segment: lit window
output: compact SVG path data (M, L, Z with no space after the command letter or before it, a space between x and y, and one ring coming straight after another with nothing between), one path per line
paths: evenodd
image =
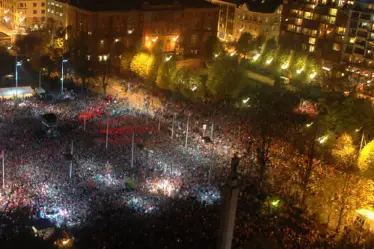
M304 18L307 19L312 19L312 13L310 12L305 12L304 14Z
M341 44L335 43L333 45L333 50L338 51L340 51L341 48L340 45Z
M103 45L104 44L104 40L100 40L100 44Z
M337 9L333 8L330 8L329 13L331 16L336 16L337 14Z
M313 44L314 45L316 41L316 39L312 37L309 37L309 44Z
M88 35L92 35L92 31L91 33L89 30Z
M302 19L300 19L296 18L295 20L295 24L298 25L302 25Z
M351 37L349 41L350 43L354 43L356 38L355 37Z
M309 52L314 52L315 50L315 46L314 45L310 45L309 48Z
M336 18L334 17L330 17L329 19L329 23L334 24L335 24L336 20Z
M342 27L338 27L337 29L337 33L341 35L343 35L345 32L345 28Z

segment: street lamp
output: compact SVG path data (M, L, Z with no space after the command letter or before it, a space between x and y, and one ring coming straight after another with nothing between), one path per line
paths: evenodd
M64 91L64 63L67 63L68 61L67 59L63 59L62 57L62 64L61 68L62 66L61 73L61 93L65 92Z
M41 68L39 71L39 88L41 88L42 79L41 78L42 74L41 76L42 71L45 71L47 69L45 68Z
M16 98L18 95L18 67L22 66L22 62L20 61L18 61L18 57L16 54L16 63L15 74L16 90Z

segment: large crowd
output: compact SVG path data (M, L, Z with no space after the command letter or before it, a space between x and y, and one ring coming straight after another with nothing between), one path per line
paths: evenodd
M236 151L242 155L241 175L253 175L246 166L253 155L246 153L250 135L241 116L223 109L197 106L164 100L162 108L147 105L140 109L135 109L127 99L102 99L91 97L84 101L79 99L62 101L55 103L33 100L2 101L0 117L1 134L0 147L5 151L5 184L0 191L0 205L1 219L11 219L13 210L26 206L30 208L30 215L35 219L47 219L63 229L76 231L77 243L83 248L215 248L219 225L219 207L222 187L227 177L230 165L230 158ZM287 248L310 248L301 244L299 237L305 235L294 230L279 228L278 221L273 219L262 219L256 211L261 205L259 193L254 185L243 189L240 195L233 243L235 247L242 248L256 237L267 241L283 237L282 243ZM42 133L40 115L53 112L57 116L60 136L51 139ZM202 139L204 135L211 136L212 143ZM243 179L243 185L253 184ZM187 126L188 138L186 143Z

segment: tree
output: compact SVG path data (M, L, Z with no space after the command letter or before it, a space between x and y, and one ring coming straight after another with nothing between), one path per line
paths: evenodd
M174 91L178 90L176 88L175 80L174 82L176 71L177 71L176 67L176 63L174 59L172 57L169 61L165 61L165 62L161 64L158 70L158 73L156 81L157 84L160 88Z
M149 53L143 52L136 54L133 58L130 65L131 70L139 76L144 79L146 79L150 77L151 72L155 59L153 55Z
M335 146L332 150L332 155L337 162L340 167L346 169L351 169L354 165L356 161L357 156L357 152L355 147L353 141L352 137L346 133L343 133L338 139L335 144Z
M358 167L361 171L365 171L374 169L373 164L374 166L374 140L373 140L367 144L362 150L359 156L358 161Z
M91 59L87 57L91 54L87 45L88 39L88 37L85 32L81 32L79 35L73 38L72 45L70 52L71 56L71 63L77 76L81 78L82 82L82 88L84 93L84 97L86 97L86 91L87 85L86 87L87 78L92 77L93 75Z
M216 98L221 98L230 97L234 98L238 96L241 90L245 85L245 71L243 66L239 65L237 60L235 57L227 56L220 56L214 61L208 72L208 77L206 85L211 94Z
M350 133L362 127L366 135L370 136L374 136L374 114L373 109L371 104L369 100L357 98L354 96L350 96L346 97L341 93L325 93L320 100L319 106L323 114L321 123L325 129L327 129L339 134L346 132Z
M254 40L253 36L249 33L242 33L236 44L236 50L239 54L246 55L254 49Z
M207 58L210 59L214 58L216 56L214 55L222 54L224 53L224 49L222 44L218 38L216 37L218 36L210 36L205 43L205 53Z

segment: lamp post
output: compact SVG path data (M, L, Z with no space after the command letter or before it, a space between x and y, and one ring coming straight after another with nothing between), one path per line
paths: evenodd
M68 61L67 59L63 59L62 57L61 72L61 93L65 92L64 91L64 63L67 63Z
M39 71L39 88L41 88L42 82L42 71L43 71L47 70L45 68L41 68Z
M16 91L16 97L18 97L18 66L19 68L22 64L22 62L18 61L18 55L16 55L16 62L15 71L15 75Z

